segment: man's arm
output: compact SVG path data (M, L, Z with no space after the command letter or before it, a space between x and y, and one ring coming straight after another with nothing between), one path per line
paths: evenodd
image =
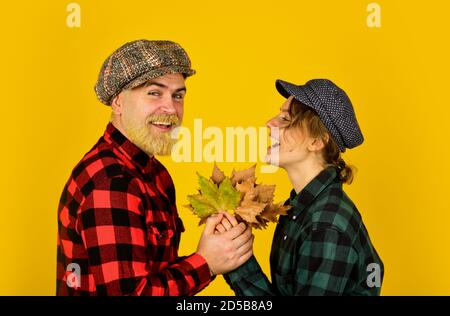
M89 266L93 274L97 292L106 295L194 295L211 281L212 275L226 273L241 265L251 257L253 240L251 230L242 225L238 225L226 233L218 236L213 231L224 215L212 216L206 221L205 227L198 244L197 252L187 257L177 258L173 240L169 231L167 235L160 235L148 232L146 224L139 186L132 179L118 178L100 181L97 185L83 200L79 214L78 229L88 253ZM166 262L174 262L168 266Z
M147 228L143 216L144 212L138 186L131 180L119 177L110 179L98 188L94 188L84 199L78 216L80 233L88 255L89 265L94 277L97 292L102 295L192 295L199 291L210 282L211 276L208 265L202 256L195 254L183 258L171 265L165 266L148 255L149 247L159 253L168 253L173 245L161 243L157 243L150 245L147 239ZM149 272L159 265L161 266L157 273Z

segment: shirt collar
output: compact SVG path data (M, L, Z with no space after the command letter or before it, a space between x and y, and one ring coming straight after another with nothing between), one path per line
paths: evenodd
M320 172L317 176L306 185L304 189L297 194L295 190L293 189L290 194L290 203L293 207L293 212L298 214L311 204L320 193L334 181L339 181L337 178L338 174L336 168L337 167L328 167Z
M106 130L104 134L104 139L110 144L115 147L131 161L141 172L145 174L149 173L153 168L155 164L155 160L154 156L151 157L148 155L128 139L111 123L108 123Z

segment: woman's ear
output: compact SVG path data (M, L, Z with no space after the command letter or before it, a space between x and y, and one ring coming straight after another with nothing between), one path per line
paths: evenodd
M315 138L310 138L309 144L308 146L308 150L314 152L320 151L325 147L325 143L323 138L319 137Z

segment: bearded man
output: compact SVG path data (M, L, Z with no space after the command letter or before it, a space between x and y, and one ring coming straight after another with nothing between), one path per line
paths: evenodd
M186 91L185 79L194 74L189 57L181 46L174 42L139 40L122 46L106 59L101 69L95 89L99 101L111 107L112 113L104 134L95 145L74 168L61 196L58 212L57 295L193 295L205 287L215 276L235 269L251 257L253 237L250 229L241 224L222 234L215 233L215 227L222 221L223 213L209 218L194 253L184 257L178 257L178 248L183 225L176 208L174 184L167 170L154 156L170 154L173 143L171 133L182 121Z

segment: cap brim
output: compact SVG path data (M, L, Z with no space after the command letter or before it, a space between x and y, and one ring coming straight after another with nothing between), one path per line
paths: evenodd
M305 92L302 85L297 85L281 80L277 79L279 80L276 80L276 88L279 93L286 98L290 96L292 96L297 100L302 103L314 109L315 109L314 105L309 98Z
M144 73L140 76L134 79L126 85L123 89L129 89L137 87L152 79L169 74L174 73L179 73L183 74L187 77L194 75L196 73L195 70L186 67L180 66L170 66L166 67L163 67L151 70L151 71Z
M292 94L288 92L288 90L293 91L296 86L288 82L279 79L277 80L276 81L276 87L277 91L284 97L287 98Z

